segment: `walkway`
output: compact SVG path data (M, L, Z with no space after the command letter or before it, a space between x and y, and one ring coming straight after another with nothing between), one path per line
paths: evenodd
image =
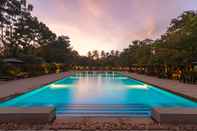
M177 94L191 99L195 101L197 101L197 85L187 84L179 82L180 81L166 79L162 79L155 77L149 76L133 73L124 73L124 74L129 76L135 79L140 80L145 82L156 86L166 90Z
M29 91L40 87L41 86L45 85L49 83L63 78L68 75L70 74L68 73L62 73L58 74L53 74L45 75L37 77L24 79L8 81L9 82L1 83L0 86L0 100L2 100L6 98L18 95Z

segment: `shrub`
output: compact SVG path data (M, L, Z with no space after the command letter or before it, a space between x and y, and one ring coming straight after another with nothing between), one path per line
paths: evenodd
M4 69L4 74L10 76L15 77L20 73L22 72L22 69L13 65L6 64L5 68Z

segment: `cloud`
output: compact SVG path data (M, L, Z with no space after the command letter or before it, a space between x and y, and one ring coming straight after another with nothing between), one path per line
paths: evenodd
M95 17L101 17L103 13L103 12L100 6L99 7L100 3L100 2L96 0L82 0L81 2L80 0L81 10L81 11L85 11L83 10L87 11L85 12Z
M130 41L137 39L142 40L146 38L150 38L154 39L159 37L163 33L164 33L172 18L174 18L181 14L184 10L193 9L197 9L197 0L187 0L189 1L181 0L116 0L30 0L35 6L33 14L39 17L39 19L49 25L52 30L60 35L65 34L70 36L74 49L78 50L80 54L86 54L90 50L96 50L94 49L102 50L121 49L127 47Z

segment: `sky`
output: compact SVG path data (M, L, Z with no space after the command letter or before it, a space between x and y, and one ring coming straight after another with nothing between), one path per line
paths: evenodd
M93 50L103 50L107 51L114 50L121 50L127 47L134 40L142 40L147 38L154 39L159 38L161 34L165 32L170 23L171 19L175 18L180 15L183 11L190 10L197 10L197 0L30 0L28 1L34 5L33 15L37 16L39 20L43 22L49 26L51 30L59 35L68 35L71 40L71 46L76 50L82 55L86 55L88 51Z

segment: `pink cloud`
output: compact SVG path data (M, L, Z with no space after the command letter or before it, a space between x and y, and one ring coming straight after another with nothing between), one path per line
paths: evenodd
M39 19L49 25L52 30L60 35L65 34L70 36L74 49L78 50L82 54L86 54L88 50L96 50L94 49L102 50L121 49L127 47L130 41L132 41L136 39L155 38L159 37L166 29L169 24L171 19L176 17L181 14L184 10L193 9L197 9L197 6L194 6L197 2L196 0L187 0L189 1L181 0L117 0L29 0L35 5L34 14L39 17Z

